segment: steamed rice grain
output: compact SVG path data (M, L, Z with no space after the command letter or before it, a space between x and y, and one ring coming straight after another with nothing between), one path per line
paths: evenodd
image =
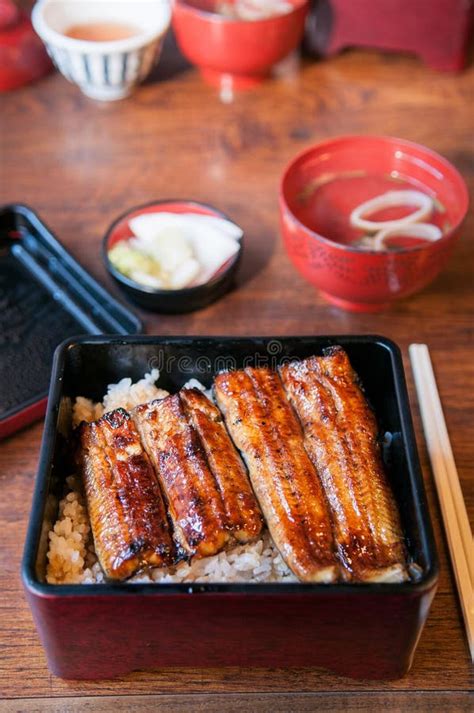
M142 379L135 383L129 378L125 378L115 384L109 384L102 403L95 403L85 397L77 397L73 406L73 428L83 421L90 422L99 418L105 413L120 408L130 410L141 404L157 399L164 398L169 395L167 391L157 387L155 383L159 377L159 369L152 369L150 373L146 373Z

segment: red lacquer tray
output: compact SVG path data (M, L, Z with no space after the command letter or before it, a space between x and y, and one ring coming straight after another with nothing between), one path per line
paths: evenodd
M436 588L437 561L413 432L401 358L398 348L386 338L365 336L241 338L220 337L93 337L67 342L56 351L40 461L23 562L23 583L52 673L69 679L99 679L123 675L135 669L184 666L322 667L357 679L394 679L407 673ZM68 448L65 428L70 420L71 398L80 394L98 400L108 384L127 376L137 380L155 364L162 369L159 385L175 392L192 376L209 386L217 368L256 363L276 367L283 358L316 355L332 344L341 344L347 351L377 414L381 431L392 433L391 443L384 452L388 472L400 510L410 559L420 566L418 581L395 584L138 584L52 585L45 583L47 533L55 519L68 470L63 457Z
M17 204L0 207L0 372L1 380L0 403L0 440L44 415L53 354L55 349L64 339L75 335L108 333L127 334L140 332L142 327L140 320L117 301L88 274L62 245L34 212L26 206Z

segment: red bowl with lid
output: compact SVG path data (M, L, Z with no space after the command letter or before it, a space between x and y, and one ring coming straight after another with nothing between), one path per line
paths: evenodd
M385 309L398 299L417 292L429 284L445 266L459 237L459 230L468 209L468 192L462 176L445 158L424 146L398 138L379 136L346 136L330 139L307 149L290 162L281 179L279 199L281 228L286 251L299 272L331 303L350 311L373 312ZM408 189L420 191L433 198L434 209L429 221L443 230L443 237L432 242L408 239L384 251L362 249L352 244L362 234L350 225L350 213L360 204L387 191ZM378 220L389 220L401 217L399 206L379 213Z
M307 0L287 0L294 7L289 12L264 19L248 21L229 19L215 11L217 3L213 0L176 0L174 4L172 24L180 48L185 56L194 64L198 66L204 79L213 85L230 88L243 89L251 87L263 81L270 73L271 67L286 56L297 47L302 38L308 6Z

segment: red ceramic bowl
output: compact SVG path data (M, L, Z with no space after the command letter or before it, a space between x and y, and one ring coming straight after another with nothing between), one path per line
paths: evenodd
M340 307L354 311L378 311L387 307L395 300L419 291L434 279L446 263L453 249L468 206L467 188L460 174L446 159L423 146L397 138L370 136L350 136L331 139L316 145L298 155L286 168L281 181L279 198L281 225L284 243L289 256L301 274L319 290L326 299ZM407 241L399 249L380 252L363 250L350 245L360 233L349 225L349 217L352 210L361 203L383 192L407 188L419 190L432 196L437 207L430 221L439 225L443 229L444 236L435 242ZM400 217L386 210L378 219L386 220Z
M12 2L0 2L0 92L12 90L38 79L52 70L52 64L40 39L34 31L28 14L19 10Z
M250 87L260 82L269 75L271 67L297 47L302 37L308 4L306 0L289 0L294 7L289 13L257 21L238 21L226 18L212 11L216 4L214 0L176 0L174 6L172 24L179 45L183 53L191 62L199 67L204 78L213 85L240 89Z

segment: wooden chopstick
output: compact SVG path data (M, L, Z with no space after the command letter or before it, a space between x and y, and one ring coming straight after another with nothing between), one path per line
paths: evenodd
M455 461L441 404L428 348L426 345L418 345L424 347L419 351L423 365L423 373L428 386L431 399L432 412L434 416L439 439L440 450L446 469L446 477L450 487L459 528L467 561L472 586L474 586L474 561L472 545L472 533L462 492Z
M409 349L424 431L444 523L452 563L464 618L471 658L474 662L474 578L473 539L445 421L428 349L425 344L411 344Z

